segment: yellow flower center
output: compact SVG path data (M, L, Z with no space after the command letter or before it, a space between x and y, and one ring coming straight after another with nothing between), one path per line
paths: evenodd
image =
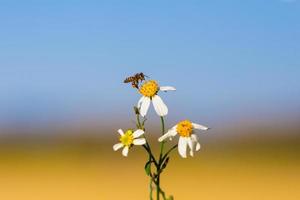
M133 136L133 131L131 130L127 130L124 135L123 134L120 138L120 142L125 146L126 146L130 147L132 144L134 139Z
M143 96L150 97L150 98L157 94L157 93L159 89L158 83L157 82L153 80L150 80L146 82L140 87L139 91Z
M182 121L177 124L177 128L176 129L178 134L183 137L190 137L190 134L191 136L193 130L193 126L191 122L189 120L186 120Z

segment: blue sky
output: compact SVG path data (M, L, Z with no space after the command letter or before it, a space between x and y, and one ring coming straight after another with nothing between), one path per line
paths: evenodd
M256 0L244 2L238 1L65 1L12 1L0 1L0 81L0 125L59 123L76 119L87 118L103 119L116 116L123 117L129 116L128 107L135 103L140 96L121 82L126 76L140 71L160 81L161 85L174 85L178 90L174 93L162 95L169 107L174 119L179 119L181 115L203 120L212 124L249 114L270 116L279 115L285 116L290 112L298 112L300 107L300 1L277 0L261 1Z

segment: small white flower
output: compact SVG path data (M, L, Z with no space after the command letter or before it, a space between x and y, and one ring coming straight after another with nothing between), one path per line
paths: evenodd
M200 143L198 142L197 135L194 134L194 129L203 130L209 130L207 129L209 128L199 124L193 123L189 120L185 120L180 122L157 140L161 142L167 138L171 139L178 134L179 134L178 151L180 155L184 158L188 157L187 156L186 154L187 148L188 146L190 150L190 156L194 156L194 150L199 152L200 148Z
M122 154L123 156L127 157L129 149L130 148L134 145L142 145L146 144L146 142L145 138L137 138L144 134L144 131L140 129L139 129L134 132L131 130L127 130L124 134L123 130L119 129L118 132L120 135L120 143L113 145L113 150L116 151L123 147Z
M145 116L146 115L150 105L151 101L152 101L154 108L156 112L159 116L164 116L168 114L168 109L163 100L156 94L160 91L172 91L177 90L173 87L168 86L160 87L159 86L157 82L153 80L150 80L146 82L140 87L139 92L143 95L140 99L137 106L139 108L141 116Z

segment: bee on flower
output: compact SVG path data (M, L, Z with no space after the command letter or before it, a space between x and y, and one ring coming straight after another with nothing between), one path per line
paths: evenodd
M138 102L137 106L140 111L141 116L145 117L147 113L151 102L153 103L154 108L156 112L159 116L166 116L168 113L168 109L167 107L161 98L157 95L159 91L173 91L177 90L173 87L169 86L159 86L157 82L154 80L151 80L144 82L139 89L139 93L143 95Z
M128 155L129 149L134 145L142 145L146 144L146 142L145 138L138 138L144 134L144 131L140 129L134 131L130 129L128 130L124 133L122 129L119 129L118 132L120 135L119 141L121 141L113 146L113 150L116 151L120 149L121 148L123 148L122 153L123 156L127 157Z
M209 128L205 126L198 124L190 122L192 121L187 120L183 120L173 127L166 133L157 140L161 142L168 138L171 139L178 134L179 136L178 147L178 151L181 157L185 158L187 157L186 153L187 149L188 146L190 150L190 156L194 156L194 151L199 151L200 149L200 143L198 142L197 135L193 132L196 130L208 130Z
M140 82L144 81L145 79L145 77L147 77L144 73L140 72L142 73L136 73L135 75L127 77L123 82L126 83L131 83L132 87L138 89L139 89L139 86Z

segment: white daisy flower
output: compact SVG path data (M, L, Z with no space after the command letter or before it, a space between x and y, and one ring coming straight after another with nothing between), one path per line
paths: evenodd
M172 91L177 90L173 87L167 86L159 87L158 83L157 82L153 80L148 80L150 81L147 81L140 87L139 92L143 95L140 99L137 106L139 108L141 116L145 116L146 115L150 105L151 101L152 101L154 108L156 112L159 116L163 116L167 115L168 111L168 109L164 102L162 100L157 94L160 91Z
M188 157L186 155L187 147L189 147L190 151L190 156L194 156L194 150L199 152L200 148L200 143L198 142L197 135L193 134L195 129L202 130L209 130L207 129L209 128L199 124L193 123L189 120L185 120L180 122L157 140L161 142L165 140L166 138L170 138L171 139L178 134L179 134L178 151L180 155L184 158Z
M130 148L134 145L142 145L146 144L146 142L145 138L137 138L144 134L144 131L140 129L137 130L133 132L133 130L127 130L124 134L123 130L119 129L118 132L120 135L120 143L113 145L113 150L116 151L123 147L122 154L123 156L127 157L129 149Z

